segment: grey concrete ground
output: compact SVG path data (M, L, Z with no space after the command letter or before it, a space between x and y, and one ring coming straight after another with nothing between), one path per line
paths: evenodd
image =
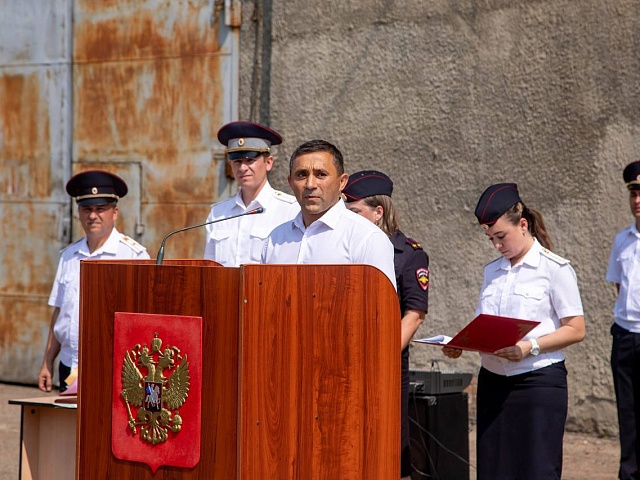
M588 478L595 480L611 480L616 478L617 466L617 460L619 453L617 441L609 437L601 438L591 435L572 433L565 434L565 447L564 480L581 480ZM20 406L7 404L10 399L31 398L48 395L33 387L19 386L0 383L0 480L13 480L18 478L20 443ZM475 464L475 456L473 451L475 446L475 430L471 427L470 436L471 464ZM472 466L470 480L475 480L475 470Z

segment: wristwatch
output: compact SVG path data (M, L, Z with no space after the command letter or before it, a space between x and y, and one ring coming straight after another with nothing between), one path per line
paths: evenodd
M530 353L531 355L536 356L540 354L540 348L538 343L536 339L530 339L531 345L532 345Z

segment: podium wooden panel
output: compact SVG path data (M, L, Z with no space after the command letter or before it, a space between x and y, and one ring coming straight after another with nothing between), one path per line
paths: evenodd
M396 293L383 274L369 266L255 265L227 269L205 260L168 260L159 267L152 261L86 261L81 264L81 327L77 461L77 478L160 479L346 479L399 479L400 411L400 319ZM117 460L111 453L111 419L113 335L114 312L148 313L201 316L203 321L201 460L193 469L162 467L154 475L146 464Z
M365 266L261 266L244 266L243 290L246 300L242 306L241 342L240 469L242 479L399 479L400 421L400 328L397 296L386 278L374 268Z

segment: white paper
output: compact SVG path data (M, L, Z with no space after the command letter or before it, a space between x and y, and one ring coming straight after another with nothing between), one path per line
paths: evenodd
M415 342L420 343L424 343L441 345L445 345L449 343L451 341L452 337L444 335L437 335L431 337L412 340Z

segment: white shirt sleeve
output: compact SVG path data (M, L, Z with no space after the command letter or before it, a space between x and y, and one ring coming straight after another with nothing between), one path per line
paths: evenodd
M612 282L617 284L621 284L622 277L622 273L620 263L617 261L619 253L619 244L618 237L617 235L611 249L609 261L605 279L609 282Z

